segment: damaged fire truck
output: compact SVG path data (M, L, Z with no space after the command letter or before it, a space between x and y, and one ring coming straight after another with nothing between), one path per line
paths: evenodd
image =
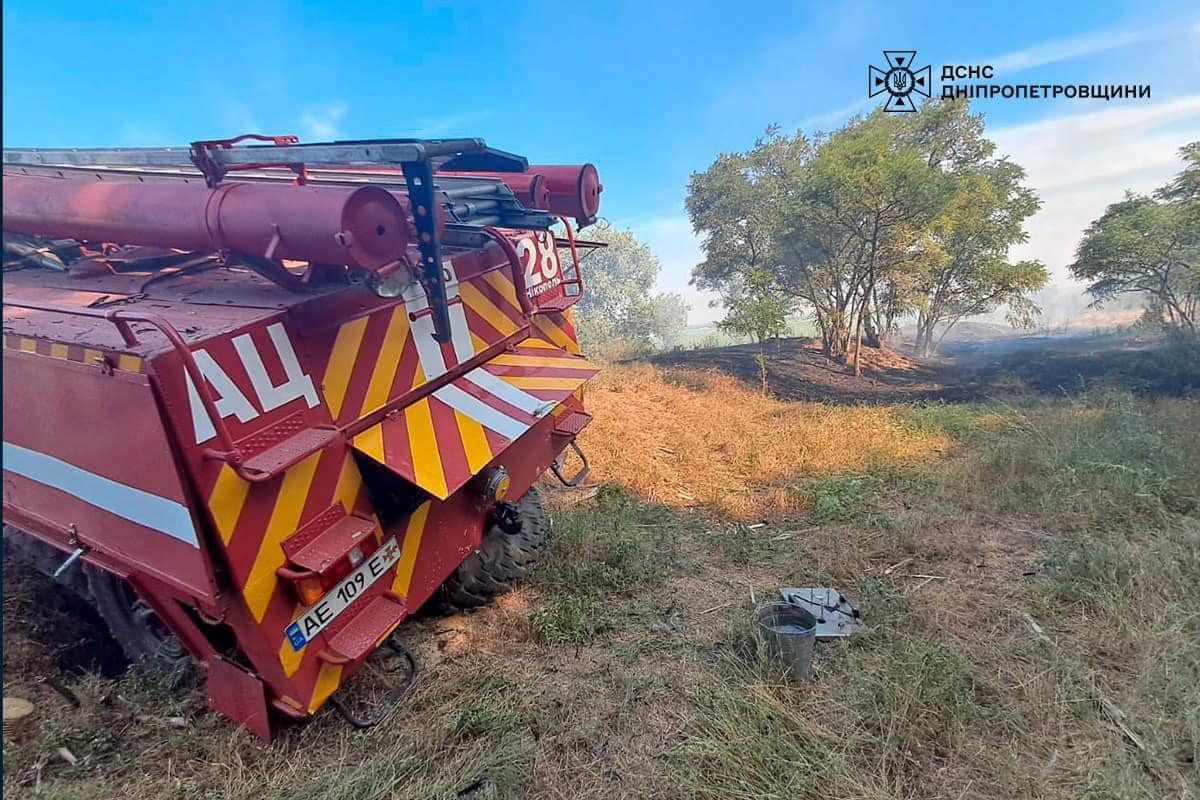
M368 140L302 144L294 137L253 135L174 148L3 150L3 460L5 540L90 601L130 658L197 662L205 673L210 707L267 739L282 718L305 719L330 700L351 722L367 726L381 718L383 704L362 715L343 696L348 678L382 645L411 660L394 634L399 623L436 596L458 607L483 604L523 576L544 547L549 529L534 484L547 469L574 486L588 469L575 437L588 422L581 386L597 371L580 354L570 310L584 291L574 230L595 221L601 188L594 166L537 166L478 140Z

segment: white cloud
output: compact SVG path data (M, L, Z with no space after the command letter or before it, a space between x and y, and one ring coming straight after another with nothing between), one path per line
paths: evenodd
M494 112L490 110L481 110L436 118L425 118L418 120L415 136L421 138L438 138L450 134L462 135L468 132L466 129L492 116Z
M801 121L796 127L803 129L826 129L837 126L851 116L867 109L878 102L873 98L862 98L840 108L808 117Z
M989 132L1002 154L1006 154L1028 171L1028 184L1037 191L1043 202L1042 210L1027 223L1029 242L1012 250L1013 258L1039 258L1050 268L1053 284L1071 284L1068 266L1074 259L1074 251L1085 228L1127 189L1144 193L1164 184L1182 167L1176 152L1183 144L1200 139L1200 93L1154 104L1132 103L1094 112L1057 116L1027 124L998 128Z
M302 113L300 120L302 134L305 139L318 141L336 139L340 134L339 124L347 110L347 105L339 100L321 106L309 108Z
M235 100L225 100L218 109L218 117L225 130L224 135L230 137L250 133L263 133L262 127L257 118L246 103Z
M1178 29L1150 28L1139 30L1117 30L1088 32L1042 43L979 61L959 62L954 63L977 63L991 65L997 73L1009 73L1067 61L1171 37Z

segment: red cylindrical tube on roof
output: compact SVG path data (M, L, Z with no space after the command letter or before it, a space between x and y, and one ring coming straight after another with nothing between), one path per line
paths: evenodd
M530 166L529 173L544 176L549 194L549 203L545 208L559 215L574 217L581 220L592 220L598 213L602 188L596 167L590 163L581 165L546 165Z
M405 199L373 185L354 188L239 183L227 183L215 188L179 183L99 182L5 175L3 182L3 229L32 235L204 251L229 250L252 256L345 265L373 270L399 259L416 236Z

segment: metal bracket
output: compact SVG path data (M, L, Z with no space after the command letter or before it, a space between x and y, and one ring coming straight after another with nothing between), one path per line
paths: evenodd
M375 711L364 716L360 716L352 709L340 689L329 697L329 701L338 713L356 729L365 729L374 727L384 720L396 707L405 694L415 685L417 670L415 658L405 645L394 634L387 637L386 644L393 653L402 659L402 665L386 671L390 673L397 672L404 666L407 673L404 684L388 692L384 701L377 707Z
M83 544L79 541L76 527L72 522L69 527L69 532L68 545L75 548L71 555L55 570L52 576L55 580L63 575L87 553L91 549L88 545Z
M557 460L551 464L551 470L561 483L568 488L576 488L585 479L589 472L590 468L588 461L576 441L572 440L569 445L572 448L582 461L582 468L570 479L565 479L561 472L561 466Z
M418 244L421 260L417 275L427 295L429 308L431 312L435 339L440 342L449 342L451 338L446 282L441 259L437 215L438 206L434 193L433 167L428 158L412 162L406 162L401 165L407 186L418 236Z
M228 171L243 170L270 167L288 167L296 173L296 184L305 185L307 178L307 168L304 163L286 162L267 162L233 165L224 165L215 160L211 154L213 150L231 148L236 144L248 140L268 142L277 147L299 145L299 138L293 135L269 136L258 134L246 134L229 139L207 140L196 141L191 144L191 160L198 170L204 175L207 187L214 188L220 184Z

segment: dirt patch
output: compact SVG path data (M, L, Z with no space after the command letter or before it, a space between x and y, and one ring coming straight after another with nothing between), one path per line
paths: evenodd
M124 672L129 664L103 622L91 606L35 569L26 559L6 548L4 555L4 627L5 633L4 666L6 675L34 675L38 683L44 683L47 678L60 679L70 675L98 674L107 677L114 677Z
M1200 392L1200 353L1154 335L1101 334L1027 335L992 325L974 324L943 344L935 358L919 358L912 354L911 341L900 338L896 350L863 348L863 376L854 378L848 365L824 356L814 339L785 339L764 344L667 353L651 359L658 365L719 370L749 387L767 391L782 400L846 404L887 404L924 401L974 402L1002 396L1013 397L1031 393L1058 395L1108 389L1125 389L1148 395L1184 396Z
M654 357L652 364L719 370L736 378L748 386L762 388L765 364L765 383L769 392L780 399L816 401L847 404L868 403L881 404L939 398L952 388L956 374L937 362L920 362L887 349L863 348L861 377L853 377L847 365L823 355L818 344L811 339L795 338L768 342L761 348L754 344L712 349L673 352Z

